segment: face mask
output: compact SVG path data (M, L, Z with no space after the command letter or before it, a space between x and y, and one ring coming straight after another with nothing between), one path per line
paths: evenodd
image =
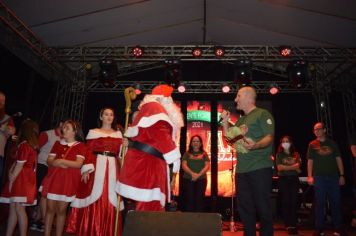
M290 148L291 143L287 142L285 142L281 144L284 149L287 150Z

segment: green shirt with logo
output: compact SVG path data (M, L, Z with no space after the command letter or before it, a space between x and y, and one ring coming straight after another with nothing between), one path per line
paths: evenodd
M307 154L307 158L313 160L313 176L324 176L337 177L339 174L336 158L341 156L339 149L336 143L332 140L327 138L322 142L316 139L312 141L309 145Z
M279 165L291 166L297 163L301 163L299 154L298 152L294 152L293 155L282 152L284 151L277 153L276 158L276 163L277 167ZM296 176L300 173L296 170L281 170L283 171L278 171L278 175L281 176Z
M256 108L246 115L239 118L235 125L229 128L227 134L224 135L229 139L232 139L242 133L240 127L244 125L248 127L248 131L245 135L245 140L252 140L257 142L263 138L267 135L274 135L274 120L270 112L264 109L255 107ZM264 168L272 167L273 163L271 158L272 148L272 144L264 148L252 150L245 150L241 148L243 139L238 139L234 144L235 148L237 151L237 162L236 169L237 173L245 173Z
M210 160L207 153L205 152L187 152L183 154L182 160L187 162L187 167L188 165L189 169L196 173L198 173L205 167L205 163L208 162L210 162ZM183 178L190 179L192 179L192 177L189 173L185 172L184 173ZM199 179L203 179L206 178L206 174L201 176L200 175Z

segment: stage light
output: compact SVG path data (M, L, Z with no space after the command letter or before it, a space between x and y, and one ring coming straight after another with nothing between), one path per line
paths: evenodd
M274 95L278 93L279 92L279 88L277 84L271 84L270 89L269 91L271 95Z
M137 82L134 86L135 92L136 95L140 95L142 93L141 89L141 85L138 83Z
M99 62L100 69L99 74L99 79L103 84L106 87L110 87L110 88L114 87L114 82L116 79L118 73L118 69L115 61L111 59L104 59Z
M292 50L291 52L291 47L289 46L280 46L279 48L279 52L281 56L286 57L287 57L291 54Z
M301 88L309 78L308 63L307 61L301 60L294 60L296 61L292 61L287 67L287 73L290 81L293 86L297 88Z
M174 88L178 88L179 84L180 84L181 74L181 62L178 60L166 60L165 63L165 73L164 82L174 87Z
M132 49L132 53L134 57L138 58L143 56L144 52L143 48L139 46L137 46Z
M230 90L230 86L226 83L225 82L222 86L222 92L225 93L229 93L231 89Z
M250 60L239 60L235 62L234 67L234 82L238 84L243 86L248 85L251 83L252 73L252 64Z
M214 53L216 57L223 57L225 55L225 51L223 47L215 47L214 49Z
M86 63L85 66L85 70L87 71L91 71L92 69L93 68L91 63Z
M197 58L202 56L202 52L201 48L197 47L195 47L192 51L192 53L193 57Z
M179 93L184 93L186 91L186 87L184 83L181 82L178 87L177 89Z

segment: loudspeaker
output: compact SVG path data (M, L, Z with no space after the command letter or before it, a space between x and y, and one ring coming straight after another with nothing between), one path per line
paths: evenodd
M222 236L222 219L220 214L214 213L193 213L171 212L149 212L129 211L126 217L125 224L123 230L123 236L178 236Z

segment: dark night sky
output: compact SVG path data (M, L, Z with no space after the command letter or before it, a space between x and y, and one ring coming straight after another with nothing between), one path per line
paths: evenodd
M2 74L0 82L0 90L4 91L7 97L6 101L7 113L11 114L21 110L24 114L24 117L29 117L39 122L42 130L50 128L50 123L54 97L55 93L55 83L46 80L42 78L20 60L5 49L0 46L0 62ZM286 134L290 135L294 138L296 146L304 160L303 165L305 169L305 155L308 143L313 139L312 127L316 120L315 104L312 94L298 93L293 94L278 94L274 96L267 94L259 94L259 100L271 101L272 105L272 110L276 123L276 145L281 136ZM105 106L109 106L114 107L119 114L123 114L124 110L124 99L122 94L112 93L91 93L88 97L84 115L83 126L85 130L95 127L98 110ZM183 65L183 80L188 81L193 78L198 78L201 80L225 80L233 75L232 68L225 64L198 62L200 63L191 63ZM340 146L345 162L349 163L351 159L344 124L345 119L342 107L343 107L339 94L332 94L332 119L334 127L334 137ZM148 71L125 78L139 81L151 78L158 80L162 73L158 71ZM202 95L197 94L188 99L195 99L210 100L214 99L223 100L233 100L236 95ZM187 95L174 95L175 99L182 100L187 99ZM123 123L124 119L122 115L119 123ZM351 173L350 167L348 172Z

